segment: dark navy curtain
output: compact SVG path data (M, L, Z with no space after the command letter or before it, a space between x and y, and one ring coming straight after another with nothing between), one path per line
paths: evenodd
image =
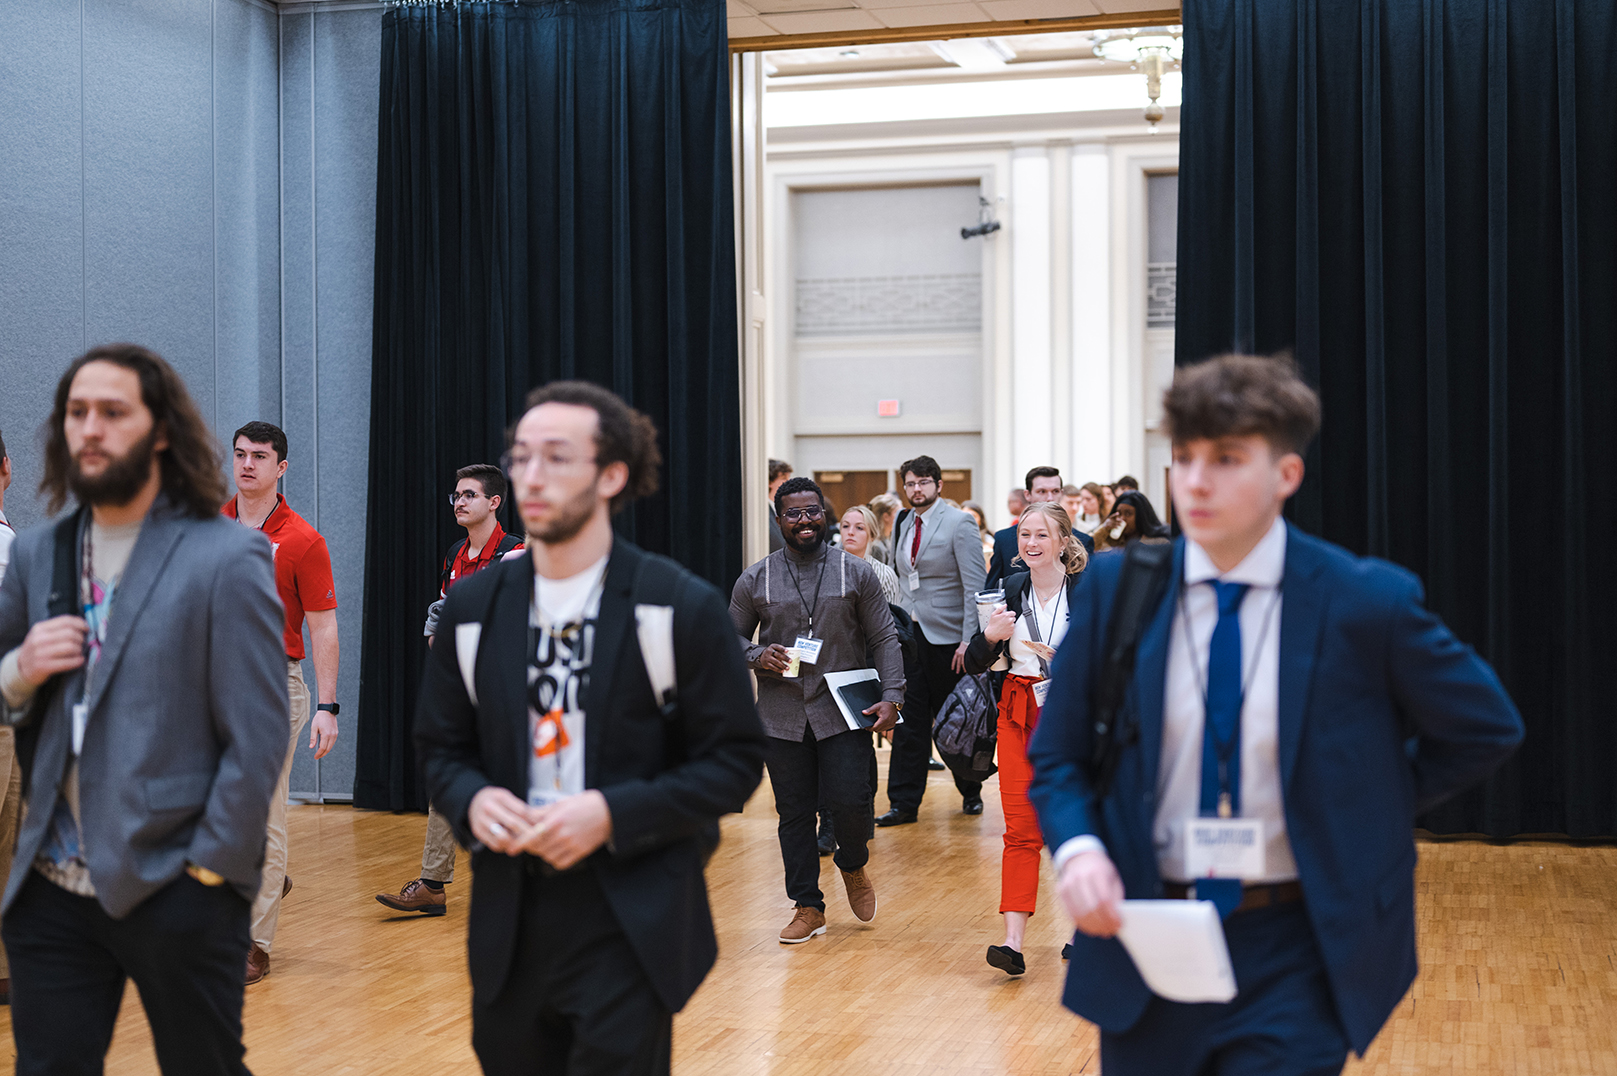
M446 547L463 535L444 501L460 465L497 461L527 391L554 378L585 378L606 385L649 414L659 428L665 462L661 493L618 518L619 531L646 548L672 556L725 589L740 570L742 536L739 403L726 23L722 0L573 0L557 3L425 4L394 7L383 15L368 546L356 805L396 809L424 807L409 733L425 649L421 629Z
M1439 833L1563 833L1581 837L1617 835L1617 715L1608 649L1617 602L1617 559L1603 543L1617 532L1617 466L1607 436L1617 424L1617 38L1617 6L1606 0L1185 0L1176 360L1189 363L1223 351L1292 352L1323 398L1325 424L1291 514L1306 531L1413 568L1427 583L1429 604L1495 665L1523 712L1529 732L1522 750L1489 784L1434 811L1421 822Z

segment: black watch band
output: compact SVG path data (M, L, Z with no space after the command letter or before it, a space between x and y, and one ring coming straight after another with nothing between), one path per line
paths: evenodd
M329 704L317 704L317 711L325 711L330 713L334 716L338 715L340 711L340 704L335 703Z

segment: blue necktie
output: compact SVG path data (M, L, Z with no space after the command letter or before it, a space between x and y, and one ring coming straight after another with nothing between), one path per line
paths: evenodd
M1222 789L1228 788L1230 817L1240 815L1240 761L1241 711L1243 699L1242 656L1239 610L1249 585L1212 580L1218 603L1218 618L1209 649L1199 811L1202 817L1218 817ZM1227 917L1242 900L1242 882L1238 879L1201 879L1196 882L1197 898L1213 901L1222 917ZM1221 744L1227 760L1222 782L1219 761Z

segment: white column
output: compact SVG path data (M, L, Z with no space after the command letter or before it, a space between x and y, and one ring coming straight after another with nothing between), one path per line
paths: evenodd
M1051 163L1046 146L1017 147L1011 162L1011 198L1009 227L1012 250L1012 387L1010 420L1013 432L1011 470L1015 486L1028 468L1053 462L1052 354L1051 225Z
M765 129L763 114L764 81L760 53L744 53L732 58L732 150L733 154L741 406L743 499L743 562L749 564L768 553L766 460L773 433L769 405L770 371L766 332L764 175Z
M1087 481L1108 482L1115 478L1113 452L1111 301L1110 173L1107 147L1102 144L1075 145L1071 159L1072 233L1071 309L1072 373L1071 480L1078 484Z

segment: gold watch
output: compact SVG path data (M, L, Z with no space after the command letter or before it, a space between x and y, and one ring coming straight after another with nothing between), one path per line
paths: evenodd
M216 887L223 885L226 880L223 876L207 868L194 864L187 864L186 873L205 886Z

